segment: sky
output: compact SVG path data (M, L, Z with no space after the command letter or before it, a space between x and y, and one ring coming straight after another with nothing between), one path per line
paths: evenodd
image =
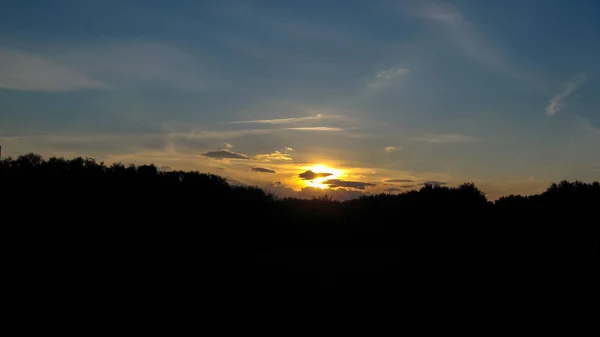
M215 1L103 0L6 0L0 6L0 142L3 157L35 152L44 156L91 157L99 161L155 165L163 170L195 170L221 175L234 184L257 185L281 196L308 197L327 194L341 200L374 193L395 193L418 188L428 181L452 187L472 181L493 200L503 195L539 193L558 180L600 181L600 3L596 0L413 1L395 0Z

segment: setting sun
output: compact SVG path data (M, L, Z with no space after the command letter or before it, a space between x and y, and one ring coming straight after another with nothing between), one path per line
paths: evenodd
M325 165L321 164L316 164L316 165L304 167L305 170L313 172L317 174L329 174L323 177L318 177L311 180L304 180L306 187L313 187L317 188L326 189L330 186L324 183L325 181L333 179L339 179L343 176L345 171L340 169L335 169Z

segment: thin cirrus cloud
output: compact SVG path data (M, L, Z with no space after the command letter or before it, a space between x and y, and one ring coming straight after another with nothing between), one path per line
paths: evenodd
M0 87L19 90L44 91L53 92L96 89L97 90L132 90L141 91L158 86L162 88L174 89L182 92L225 91L237 90L238 84L224 79L216 73L214 69L207 66L201 55L187 52L177 47L175 43L124 40L120 42L93 41L88 43L56 44L53 51L34 54L13 49L0 49L0 64L4 65L0 71Z
M553 116L564 108L564 101L582 86L586 82L587 78L586 74L581 73L574 76L568 81L564 85L562 90L554 96L550 100L545 110L547 116Z
M286 130L299 131L308 131L327 132L336 132L345 131L345 129L337 127L325 127L321 126L319 127L301 127L289 128L285 128Z
M394 83L398 79L405 76L409 73L408 69L401 67L391 67L393 68L386 69L378 72L374 77L367 85L368 88L375 89L381 88L389 85Z
M479 142L483 139L466 135L458 134L435 134L427 133L422 135L418 136L412 138L413 140L418 142L435 143L464 143Z
M55 141L66 142L96 142L121 141L133 142L149 140L159 140L168 139L174 141L180 140L229 139L233 139L251 135L260 135L275 132L279 130L262 129L257 130L245 130L235 131L227 130L223 131L215 130L209 130L191 131L187 132L179 130L166 130L169 132L159 133L125 134L111 133L92 133L84 134L80 133L66 134L41 134L0 136L0 139L25 140L37 140L41 142ZM229 148L226 143L226 148Z
M253 156L253 159L261 161L291 161L292 159L289 153L283 153L279 151L275 151L271 153L259 154Z
M240 154L224 150L219 150L221 151L210 151L202 154L202 155L210 158L219 159L239 159L246 160L250 159L250 158L242 154Z
M335 115L328 116L320 114L316 116L298 117L285 118L275 119L254 120L238 121L230 122L230 124L287 124L303 122L308 121L328 119L332 119L339 118L339 116Z
M456 51L461 53L466 57L480 64L509 77L526 80L531 82L532 80L524 77L522 69L517 69L514 64L502 55L502 47L496 45L483 35L478 27L461 12L459 8L448 3L444 3L436 1L423 0L414 2L401 2L401 9L413 16L423 19L436 25L440 28L439 33L453 46Z
M276 171L271 169L259 167L254 167L250 169L252 170L250 171L254 172L265 173L269 173L273 174L277 172Z
M91 78L85 74L72 67L68 67L49 58L42 57L37 55L22 51L10 49L0 49L0 88L7 89L25 91L52 92L62 92L84 90L105 90L110 89L110 86L100 81Z
M406 179L386 179L388 180L384 180L384 182L391 183L407 183L414 182L414 180Z
M461 12L457 8L452 6L448 4L442 3L435 1L419 1L417 6L412 7L412 12L415 16L435 21L446 24L455 25L465 23L465 19Z
M589 120L580 115L576 115L577 121L581 128L583 130L591 134L598 136L600 136L600 127L595 127L595 126L591 124Z
M331 188L336 188L341 187L357 189L363 190L367 187L375 186L376 185L372 183L353 181L349 181L337 179L331 179L323 182L323 184L327 185Z

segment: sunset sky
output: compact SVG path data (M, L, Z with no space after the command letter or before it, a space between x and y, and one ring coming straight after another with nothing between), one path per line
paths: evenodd
M235 183L258 185L283 196L309 197L326 193L340 199L381 192L395 193L418 188L427 181L454 186L469 180L485 191L490 199L512 193L529 194L543 191L552 181L567 180L600 181L600 0L409 1L395 0L348 1L118 0L113 1L57 0L5 1L0 4L0 142L3 157L35 152L44 156L93 157L100 161L156 165L164 169L196 170L218 174Z

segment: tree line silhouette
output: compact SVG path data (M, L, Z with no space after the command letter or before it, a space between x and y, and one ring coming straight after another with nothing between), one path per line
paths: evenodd
M600 183L564 182L550 185L543 193L529 196L510 195L492 202L471 182L455 187L426 184L421 189L398 194L371 195L343 202L324 197L311 199L279 198L257 187L233 186L220 176L196 172L162 171L153 165L128 166L118 163L109 166L90 158L44 158L31 154L0 160L0 189L2 197L2 222L17 252L17 267L46 277L63 273L93 278L97 282L109 282L117 274L123 282L142 286L147 279L176 280L181 284L209 283L216 289L290 290L315 287L389 289L408 284L418 288L439 286L441 278L445 287L464 285L467 279L491 280L508 283L517 276L531 285L566 276L588 280L597 272L599 227ZM28 278L22 282L35 282L35 278Z

